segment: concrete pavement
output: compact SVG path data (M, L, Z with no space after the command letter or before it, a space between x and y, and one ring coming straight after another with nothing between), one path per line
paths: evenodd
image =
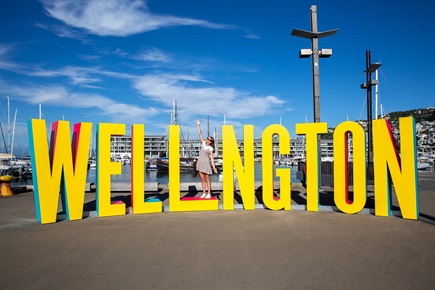
M0 197L0 239L1 243L0 268L0 289L121 289L242 289L300 289L305 288L340 289L433 289L433 271L435 264L435 173L421 173L419 177L421 214L419 220L413 221L395 217L383 218L368 214L348 215L332 211L314 213L303 210L293 210L289 212L264 210L246 211L241 210L209 212L166 213L100 218L89 218L79 221L62 221L54 224L40 225L35 219L35 211L32 192L21 193L9 198ZM292 204L303 204L305 192L304 188L295 185L292 189ZM324 188L321 194L321 204L329 206L332 189ZM95 206L93 193L87 193L85 209L91 211ZM128 194L116 193L117 199L128 200ZM158 194L167 202L163 191Z

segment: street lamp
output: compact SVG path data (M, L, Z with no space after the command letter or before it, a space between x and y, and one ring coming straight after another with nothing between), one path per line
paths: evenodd
M317 9L315 4L310 7L311 15L310 13L311 21L311 31L307 31L298 29L293 29L291 35L309 39L311 39L311 49L301 49L299 56L301 58L309 58L312 54L312 70L313 92L313 101L314 121L315 123L320 122L320 96L319 73L319 57L324 58L330 57L332 54L332 49L321 49L319 52L318 43L318 39L320 38L334 35L339 29L330 30L322 32L318 32L317 21ZM322 159L321 158L321 138L319 134L317 139L318 153L318 158Z
M375 80L372 80L372 74L378 70L382 63L371 63L371 54L370 50L366 50L366 70L363 72L366 73L366 83L361 84L361 89L366 89L367 93L366 92L367 98L367 135L368 149L367 156L369 167L372 161L372 86L377 85L379 81Z
M293 29L291 35L309 39L311 39L312 47L311 49L301 49L299 56L301 58L309 58L312 54L312 67L313 89L313 100L314 118L314 122L320 122L320 97L319 74L319 58L326 58L332 56L332 49L323 49L319 50L318 45L318 38L320 38L334 35L339 29L330 30L322 32L318 32L317 23L317 12L316 5L312 5L310 9L311 11L311 31L307 31L298 29Z

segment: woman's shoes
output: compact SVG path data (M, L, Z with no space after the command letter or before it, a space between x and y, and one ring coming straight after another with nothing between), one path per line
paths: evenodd
M210 193L209 195L208 193L205 197L205 199L210 199L211 197Z

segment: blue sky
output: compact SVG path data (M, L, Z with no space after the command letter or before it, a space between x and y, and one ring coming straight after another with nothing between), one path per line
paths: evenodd
M179 121L185 137L196 138L195 119L201 119L205 133L208 115L210 119L210 130L220 130L226 115L227 124L234 125L238 137L242 138L242 124L254 124L256 138L267 125L281 123L287 127L291 135L295 136L295 124L313 120L311 58L301 60L298 55L300 48L310 48L310 40L289 35L294 28L310 30L310 5L317 5L319 31L339 28L336 35L319 39L319 47L333 49L332 57L320 60L320 80L321 120L334 127L347 119L354 120L366 118L365 91L359 88L365 80L365 50L371 50L372 62L382 61L380 72L380 100L386 112L435 106L435 61L430 52L435 48L435 18L432 14L435 4L431 1L386 1L334 1L234 0L230 1L168 0L89 0L85 1L65 0L2 0L0 14L0 119L6 139L11 139L12 127L8 135L7 96L10 97L11 123L17 110L13 152L19 155L28 149L26 122L39 116L39 103L48 124L63 118L72 124L83 121L92 122L95 127L99 122L126 123L128 128L133 124L145 124L145 135L166 134L170 122L173 97L177 100ZM3 139L0 147L4 152Z

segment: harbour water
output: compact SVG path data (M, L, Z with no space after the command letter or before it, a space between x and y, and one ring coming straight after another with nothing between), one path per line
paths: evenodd
M169 180L168 172L150 171L146 171L144 177L144 182L159 182L159 184L167 184ZM122 174L112 175L111 178L111 182L130 182L131 178L131 164L122 165ZM188 173L180 172L180 182L199 182L201 177L196 173ZM262 163L256 162L254 166L255 181L262 181ZM96 170L90 168L87 175L87 182L95 182L96 178ZM18 180L13 182L11 186L16 186L31 185L33 180L29 179L30 180ZM287 168L291 168L291 182L301 182L296 179L296 175L297 167L285 167ZM210 177L211 181L214 182L222 181L222 174L212 174ZM274 168L274 175L276 172L276 168L280 168L276 166ZM275 176L274 180L278 180L278 177Z

